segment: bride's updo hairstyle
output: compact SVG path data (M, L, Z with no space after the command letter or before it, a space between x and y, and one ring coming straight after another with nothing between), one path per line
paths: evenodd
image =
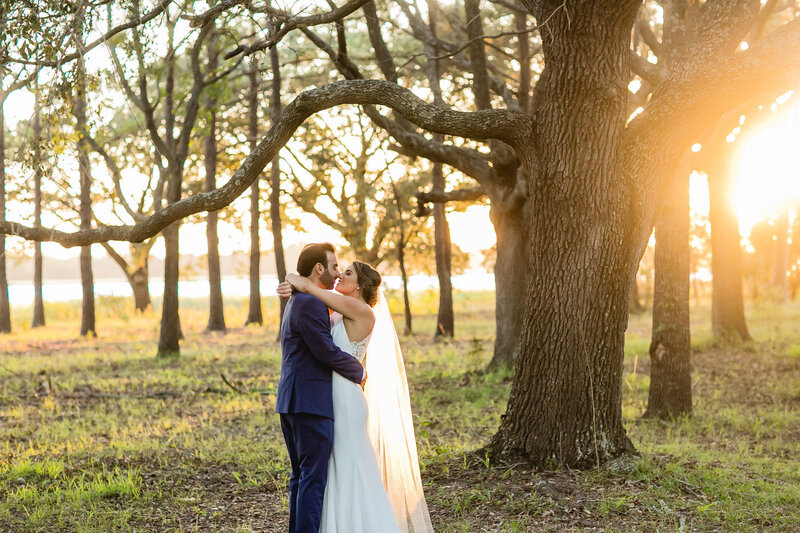
M375 306L378 300L378 288L382 281L382 277L374 268L367 264L359 261L354 261L352 265L357 275L358 283L361 295L366 303L371 307Z

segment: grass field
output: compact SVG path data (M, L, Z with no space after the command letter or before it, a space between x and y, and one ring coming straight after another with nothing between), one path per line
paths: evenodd
M29 331L30 309L14 309L14 334L0 336L0 532L46 532L178 531L277 532L286 530L288 462L273 405L279 369L276 301L264 299L266 327L240 327L246 317L246 301L227 302L226 319L233 328L225 335L202 333L207 319L204 301L182 302L181 316L186 337L180 359L160 360L154 358L159 319L157 311L137 316L128 300L99 299L98 338L78 338L78 303L47 305L48 327ZM694 416L670 422L638 421L647 401L650 315L633 316L629 327L624 374L623 410L629 435L640 452L631 474L617 475L610 470L533 472L520 465L495 464L476 453L495 432L509 392L511 374L482 372L491 355L493 340L493 297L491 293L456 293L456 340L440 343L432 342L436 294L418 293L413 300L415 337L402 337L415 415L423 480L436 532L629 531L800 531L800 305L749 307L748 316L755 343L717 347L710 338L708 309L699 305L693 317Z

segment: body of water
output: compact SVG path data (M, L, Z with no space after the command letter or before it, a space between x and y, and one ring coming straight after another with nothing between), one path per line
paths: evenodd
M51 302L79 300L83 297L80 280L50 280L43 283L43 297L45 301ZM486 272L473 272L455 276L452 278L454 288L460 290L495 290L494 275ZM133 297L131 287L125 279L103 279L94 281L95 296ZM33 283L13 283L9 283L9 298L13 305L32 305L34 296ZM184 298L201 298L209 296L209 285L206 279L179 281L179 295ZM224 295L230 297L247 297L249 293L249 280L241 278L222 279L222 290ZM426 290L439 286L436 276L412 276L409 280L409 290L413 292ZM270 276L263 276L260 281L261 295L273 295L278 284L277 278ZM154 298L163 294L163 279L155 278L149 282L150 293ZM402 283L400 276L385 276L384 287L390 289L401 289Z

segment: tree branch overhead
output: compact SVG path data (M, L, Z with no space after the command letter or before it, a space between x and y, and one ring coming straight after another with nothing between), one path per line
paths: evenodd
M301 93L285 109L281 117L225 185L213 191L197 194L183 199L151 215L145 220L134 225L97 227L72 233L43 228L33 228L14 222L0 221L0 232L38 241L54 241L67 247L80 246L111 240L140 242L154 235L173 222L199 212L220 210L245 191L305 120L313 113L342 104L371 104L388 106L419 126L432 132L478 139L496 138L516 147L524 143L532 128L531 118L519 112L504 110L487 110L472 112L451 111L426 103L410 91L390 82L375 80L349 80L337 82Z

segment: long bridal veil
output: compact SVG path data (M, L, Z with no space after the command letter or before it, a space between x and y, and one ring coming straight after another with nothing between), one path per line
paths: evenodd
M372 445L375 450L379 468L401 532L406 533L432 533L433 530L422 488L406 373L401 350L389 307L381 290L374 312L376 320L367 350L366 363L367 379L365 393L369 411L368 430Z

